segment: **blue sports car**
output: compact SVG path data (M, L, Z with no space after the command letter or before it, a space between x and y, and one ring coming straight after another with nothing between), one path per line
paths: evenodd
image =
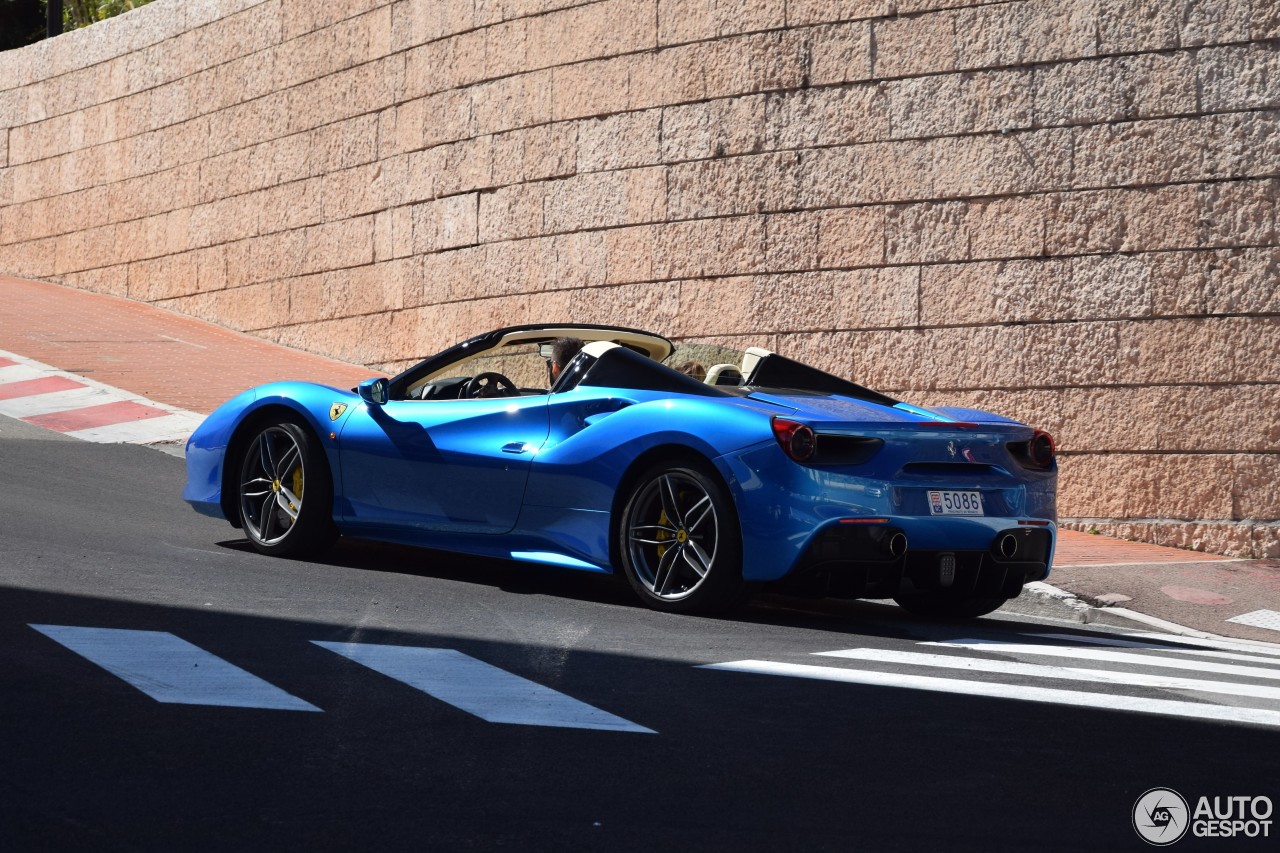
M244 392L211 414L187 443L185 500L201 513L226 519L264 554L306 555L324 548L340 534L605 573L622 572L644 604L666 611L713 611L740 603L760 585L795 594L852 598L892 598L912 613L947 619L988 614L1049 572L1054 550L1057 465L1049 435L1007 418L977 410L915 407L759 347L738 351L707 343L674 344L660 335L624 328L562 323L506 328L473 337L391 378L369 379L350 391L297 381L269 384Z

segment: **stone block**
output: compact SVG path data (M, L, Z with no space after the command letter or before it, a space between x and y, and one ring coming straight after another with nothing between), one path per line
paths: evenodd
M253 238L247 241L248 257L246 269L237 277L239 284L285 279L301 275L314 269L308 256L308 228L281 231Z
M657 47L657 0L604 0L599 2L562 9L529 19L526 48L530 68L542 68L616 56Z
M532 181L571 176L576 173L578 123L557 123L530 128L522 132L524 143L522 162L524 180Z
M388 0L354 0L350 2L321 7L306 0L279 0L279 37L284 40L293 39L313 31L329 27L383 5ZM437 5L452 6L456 0L437 0ZM273 4L266 4L269 9Z
M799 33L792 31L776 31L718 41L702 43L703 71L707 98L717 98L800 87L804 81L806 58L806 44Z
M818 238L821 214L814 212L800 212L774 215L764 217L765 234L764 269L771 272L798 272L818 269Z
M128 265L99 268L63 276L63 283L76 289L122 297L128 297Z
M585 120L577 123L578 154L576 171L583 172L631 168L656 164L660 159L659 151L662 111L656 109Z
M831 313L830 327L844 330L889 329L895 330L916 327L922 320L921 268L906 266L875 269L864 269L824 273L824 279L830 283L834 309Z
M765 126L765 143L771 148L807 148L817 146L836 146L884 140L890 136L889 106L885 88L870 83L832 88L811 89L770 94L765 99L765 113L763 122L749 117L728 116L724 122L732 128ZM717 132L723 136L735 131L717 127ZM761 143L755 140L752 150L757 150Z
M924 138L936 136L1023 129L1032 125L1032 71L1024 69L1012 69L961 75L941 75L893 81L884 85L890 126L889 135L895 138Z
M875 79L887 79L933 73L956 71L958 61L956 23L958 14L949 10L933 13L877 20L872 24L875 47L874 63L870 70ZM824 79L815 78L815 82L829 82ZM1015 64L1010 62L985 64Z
M191 294L197 291L195 272L188 256L167 256L150 260L133 262L128 265L127 294L128 298L144 302L153 302Z
M1253 13L1253 0L1189 0L1182 9L1179 33L1179 45L1183 47L1210 45L1249 40L1251 35L1251 20ZM1270 5L1264 2L1260 6Z
M304 136L303 140L309 139L309 150L307 154L307 168L310 176L320 175L372 162L378 158L378 133L380 114L366 114L350 119L319 127Z
M1152 316L1154 284L1151 267L1143 255L1103 255L1070 258L1070 282L1068 287L1062 289L1058 305L1058 317L1071 319L1138 319Z
M787 4L782 0L688 0L688 2L659 3L657 7L657 42L664 46L718 38L744 33L780 28L787 23Z
M1105 13L1098 15L1099 52L1109 54L1165 50L1179 47L1180 7L1160 0L1111 0Z
M543 211L544 199L548 191L545 184L538 183L511 186L480 194L479 217L479 240L486 243L532 236L542 233L544 218Z
M476 135L495 133L516 128L549 123L553 117L553 72L541 71L529 74L506 78L471 87Z
M1206 116L1202 121L1205 137L1205 175L1209 178L1227 179L1266 176L1280 174L1280 111L1276 110L1259 111Z
M1176 185L1162 188L1080 192L1049 196L1046 208L1046 252L1052 255L1123 251L1146 251L1181 248L1196 245L1198 230L1198 188L1194 185Z
M1200 274L1196 282L1201 285L1201 302L1196 307L1209 314L1280 314L1280 289L1274 285L1280 273L1280 250L1269 248L1203 253L1194 253L1198 263L1195 271Z
M986 5L958 10L954 14L956 68L973 69L1052 62L1096 55L1098 38L1099 0L1074 0L1066 3L1048 2L1017 2Z
M478 30L431 42L408 51L405 57L405 97L416 98L473 85L487 78L487 31ZM509 74L528 70L527 68L511 68Z
M804 26L825 23L847 21L889 16L901 11L901 5L890 0L788 0L786 14L788 26Z
M369 164L329 174L319 179L322 185L321 194L323 201L323 217L325 221L335 221L377 212L388 207L388 195L391 190L380 164Z
M557 103L563 98L569 104L582 104L573 109L572 116L579 116L615 112L625 109L646 109L704 100L710 97L722 97L728 94L723 92L709 94L706 70L708 64L714 60L715 45L703 42L641 53L599 64L604 77L593 80L580 74L557 73ZM597 92L591 97L576 91L577 86L597 87L614 90ZM575 89L561 92L561 80ZM557 106L557 119L563 116Z
M1028 196L979 200L968 202L966 212L967 226L970 236L970 256L975 259L1039 256L1044 252L1045 230L1045 195Z
M332 277L341 277L347 270L337 272L294 277L284 279L280 282L287 287L288 299L286 304L287 312L281 319L280 325L310 323L334 319L336 314L331 304L328 281Z
M1011 195L1062 189L1071 185L1072 163L1072 140L1069 131L1062 128L1033 131L941 138L925 142L931 172L929 185L937 197L946 198L989 195Z
M818 234L818 261L822 268L837 268L870 266L884 264L886 254L887 208L881 206L844 208L821 211Z
M413 249L415 253L432 252L474 244L478 242L478 196L474 193L463 194L417 205L412 208L413 234Z
M327 223L305 229L306 241L305 261L302 273L321 272L368 264L373 261L373 216L356 218Z
M531 281L514 283L521 288L538 289L545 287L561 288L574 290L605 285L607 260L605 237L603 232L584 232L580 233L554 236L547 246L550 257L547 263L551 270L545 278L536 275Z
M492 187L495 183L493 176L494 163L493 136L483 136L476 138L442 146L432 150L437 165L435 170L434 191L437 196L450 195Z
M1195 54L1195 68L1201 94L1201 109L1205 112L1222 112L1246 109L1275 108L1280 107L1280 47L1273 43L1253 43L1253 44L1206 49Z
M663 167L650 167L625 171L625 216L622 222L629 224L668 220L669 214L667 183L667 170Z
M929 204L892 205L887 208L885 238L887 263L900 264L963 261L970 256L971 233L969 226L968 207L964 202Z
M1198 245L1216 247L1275 245L1277 237L1277 195L1280 183L1275 179L1206 184L1202 185L1199 192L1199 226Z
M1265 454L1238 455L1233 457L1234 477L1232 484L1233 511L1230 517L1234 519L1261 519L1274 521L1280 514L1280 454Z
M1200 122L1195 119L1163 119L1086 127L1074 129L1074 184L1078 187L1104 187L1162 184L1193 181L1204 177L1203 159L1205 140Z
M406 0L392 5L391 32L392 50L400 51L454 34L473 29L477 24L475 4L470 0Z
M658 226L646 225L608 230L604 232L605 248L606 282L614 284L652 280L654 276L654 245Z
M669 167L667 184L670 215L676 219L684 219L741 214L758 211L763 195L764 177L760 166L768 161L764 156L686 162Z

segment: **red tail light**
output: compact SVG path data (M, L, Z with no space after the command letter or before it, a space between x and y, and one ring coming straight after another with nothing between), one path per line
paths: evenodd
M1036 430L1028 445L1028 455L1032 463L1043 468L1048 468L1053 464L1056 454L1055 444L1051 435L1046 432Z
M816 437L812 429L804 424L775 416L770 420L775 437L784 451L789 457L798 462L805 462L810 460L814 457L816 450Z

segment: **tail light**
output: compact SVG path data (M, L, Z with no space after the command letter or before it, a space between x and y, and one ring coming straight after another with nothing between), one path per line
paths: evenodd
M1056 450L1054 441L1051 435L1046 432L1036 430L1028 445L1028 457L1033 464L1042 468L1047 468L1052 465L1056 456Z
M775 416L770 420L775 437L784 451L789 457L798 462L805 462L813 459L816 452L816 437L812 429L805 424Z

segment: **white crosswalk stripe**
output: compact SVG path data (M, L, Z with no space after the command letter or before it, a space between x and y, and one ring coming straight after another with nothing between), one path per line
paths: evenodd
M411 647L359 643L334 643L314 641L320 646L406 684L487 721L498 723L649 733L653 731L452 649Z
M281 710L316 711L320 709L228 662L170 633L151 631L32 624L34 629L120 678L157 701L164 703Z
M452 649L315 641L314 644L410 686L485 721L496 723L643 733L654 731ZM29 626L161 703L318 712L322 709L168 632L142 630L35 624Z
M1280 727L1280 660L1276 648L1218 641L1190 641L1180 648L1183 639L1166 635L1124 635L1022 634L1024 638L1051 642L965 639L917 642L926 651L874 648L856 648L816 652L815 656L841 661L845 666L761 660L743 660L705 665L703 669L960 694L965 695ZM1057 687L1039 686L1040 681L1055 683ZM1074 682L1083 689L1065 689Z

